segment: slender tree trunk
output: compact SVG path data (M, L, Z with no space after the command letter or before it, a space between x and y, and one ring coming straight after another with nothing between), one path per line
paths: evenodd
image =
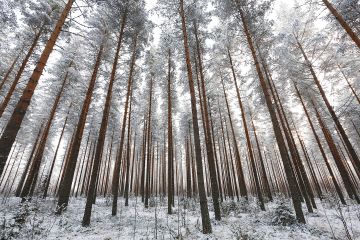
M174 197L174 193L172 192L171 179L172 174L173 170L173 151L172 120L172 100L171 73L172 66L171 65L171 51L169 47L168 52L168 75L167 94L167 98L168 110L167 108L168 113L167 117L167 132L168 130L167 138L168 152L167 150L168 176L168 207L168 211L167 209L168 214L172 214L172 200Z
M318 88L324 102L333 120L339 131L341 136L344 141L347 148L351 156L351 157L355 163L354 167L356 167L360 173L360 160L344 129L337 116L333 108L328 100L324 91L316 74L310 61L309 61L307 56L300 42L296 39L297 40L297 44L304 58L306 64L310 71L314 81L316 84ZM322 1L326 2L328 1L324 0Z
M149 99L149 107L147 121L148 126L147 129L147 147L146 166L146 179L145 198L145 208L148 208L148 202L150 195L150 185L151 165L151 158L152 130L152 124L151 120L152 116L152 108L153 88L153 73L151 73L150 80L150 85L149 94L150 92Z
M296 85L294 85L297 95L300 100L304 111L308 121L313 133L318 146L324 161L330 174L332 180L335 188L340 199L343 204L346 204L342 191L335 177L335 175L330 165L324 150L323 148L319 137L315 130L314 126L312 122L308 111L304 103L300 93L299 90Z
M28 175L27 180L26 180L22 191L20 195L23 198L29 195L29 192L31 184L35 185L37 181L37 178L41 163L45 149L46 142L48 138L49 133L56 111L58 108L61 96L62 96L68 77L68 72L66 72L60 89L57 95L51 110L48 121L47 122L44 129L45 129L44 132L41 137L37 151L35 151L35 155L33 157L32 155L33 159Z
M358 103L359 105L360 103L360 98L357 94L355 90L349 81L348 78L343 71L340 65L338 63L338 67L341 73L345 79L348 85L356 99Z
M313 211L313 207L316 208L316 204L315 202L313 193L303 164L294 139L291 130L288 120L276 88L273 81L270 73L264 59L261 58L263 63L264 70L266 78L267 78L271 93L274 97L275 106L278 113L279 118L289 149L291 157L292 158L295 172L298 177L298 185L302 193L306 203L309 212L312 213Z
M55 164L55 162L60 145L67 123L71 107L72 104L70 104L69 109L67 113L61 133L59 139L54 155L53 160L52 158L52 163L48 174L46 183L45 184L43 196L44 200L46 198L48 194L48 190L51 178Z
M359 49L360 47L360 39L348 24L344 18L343 17L328 0L321 0L331 13L336 19L349 36L354 42L357 46Z
M112 184L112 193L113 197L112 210L112 214L114 217L117 213L117 207L118 193L119 183L120 167L123 154L123 150L125 138L126 119L127 119L128 108L130 97L132 90L132 84L136 58L137 42L137 34L136 32L133 38L133 44L132 55L131 59L129 77L128 76L127 92L126 99L124 109L124 114L122 124L120 140L118 156L117 156L114 168Z
M74 137L74 141L71 148L69 158L68 167L65 168L64 177L64 181L62 181L59 187L59 194L57 214L61 214L63 208L67 206L69 200L71 188L74 176L75 168L79 152L85 126L87 116L91 102L96 80L100 66L104 48L104 39L99 48L92 74L86 94L76 129Z
M322 119L314 103L312 103L318 119L319 124L321 127L324 135L334 159L337 166L340 174L344 182L345 189L346 189L350 198L354 196L357 203L360 203L360 200L356 192L356 190L354 186L351 181L350 177L344 165L340 155L333 139L329 130Z
M243 172L243 167L241 162L240 155L236 138L231 114L229 105L225 88L222 77L221 76L221 81L224 95L227 109L228 116L230 124L231 131L233 138L233 143L235 151L235 156L237 168L238 176L238 180L240 187L240 192L241 196L247 198L247 191L244 173ZM219 112L221 115L221 112L219 108Z
M63 26L68 15L71 9L74 0L68 0L68 1L55 27L55 28L46 44L35 69L32 74L29 81L26 86L20 99L16 106L14 111L5 129L3 134L0 139L0 176L3 171L6 161L17 134L20 128L21 124L29 105L35 89L44 69L49 57L49 56L53 49Z
M212 121L211 107L209 103L209 111L210 127L211 131L209 135L212 139L213 145L213 149L215 160L217 172L217 178L219 190L220 198L221 202L223 202L223 193L222 183L220 179L221 179L221 173L220 175L221 170L218 163L219 162L218 160L216 148L216 144L215 139L214 132L213 119Z
M40 128L34 144L32 148L32 150L29 158L27 163L26 164L20 180L18 184L18 186L15 195L17 197L19 197L24 185L25 180L28 172L28 170L32 161L32 157L37 148L38 147L43 127L41 126ZM11 159L11 155L10 158L8 159ZM5 169L5 171L4 174L6 171ZM1 187L1 182L0 185Z
M243 26L245 35L246 35L248 44L251 51L260 82L261 87L263 92L265 96L265 100L269 111L275 135L281 155L281 159L282 159L291 194L293 204L296 214L297 220L301 223L305 223L305 218L301 206L301 198L300 193L296 191L297 185L295 177L291 169L291 163L287 151L284 139L282 135L278 120L276 116L275 110L271 100L271 97L268 91L265 79L258 60L258 57L255 50L253 40L250 32L248 28L247 21L244 13L239 3L239 0L236 0L237 9L238 9Z
M128 141L127 146L128 144L127 162L126 167L127 165L126 172L126 176L125 191L124 195L125 201L125 206L128 206L129 204L129 200L130 182L131 182L133 178L132 173L130 179L130 164L131 140L131 136L130 127L131 121L130 123L131 117L131 110L132 106L130 105L129 117L128 124ZM136 135L135 135L133 143L132 154L132 169L134 166L135 147L136 141Z
M127 8L123 15L119 34L116 51L113 64L112 69L111 75L104 107L102 119L97 143L95 156L94 163L92 170L89 188L89 191L87 195L87 199L83 218L82 222L82 226L89 226L91 216L92 204L96 196L95 186L98 176L102 158L105 140L108 124L108 119L111 105L113 86L114 82L115 82L117 66L120 53L121 46L123 38L124 29L126 24L127 12Z
M251 165L253 171L255 183L257 194L259 199L260 207L265 212L265 208L261 191L260 184L258 178L258 176L255 164L255 159L253 154L252 145L250 139L250 137L247 124L246 119L245 113L242 101L237 82L237 80L231 56L229 49L228 50L228 54L232 72L235 85L235 87L237 94L238 102L240 107L242 119L243 126L246 138L246 142Z
M203 110L204 117L205 137L208 164L209 168L212 198L214 207L215 217L216 220L221 220L221 214L219 200L219 189L217 180L216 167L214 158L213 145L211 137L211 133L209 117L208 108L207 98L205 86L205 79L203 69L201 49L200 42L198 34L197 25L195 22L194 24L196 43L197 56L199 65L200 79L200 83L201 85L197 87L202 90ZM196 57L195 60L196 62Z
M271 201L273 200L271 192L271 190L269 182L265 168L264 161L261 151L260 146L257 135L255 126L253 120L251 120L252 126L254 131L254 135L257 146L257 150L258 150L259 157L262 173L263 181L265 189L265 190L267 193L269 200Z
M41 27L35 36L31 45L24 59L23 60L21 65L16 75L14 80L11 85L0 106L0 116L1 118L3 114L10 101L11 97L12 97L22 75L28 62L34 51L38 43L39 39L43 32L43 27Z
M188 78L191 100L192 118L194 135L195 153L197 169L198 187L200 202L203 232L205 234L211 233L212 231L209 214L204 182L203 166L202 162L200 141L198 121L196 105L196 101L194 85L191 63L190 58L190 52L188 44L185 15L184 9L184 5L183 0L179 0L180 8L180 14L182 25L182 29L185 53Z
M20 57L20 56L22 53L24 47L23 47L10 66L3 78L0 84L0 91L1 91L4 85L7 81L7 80L12 72L17 62Z

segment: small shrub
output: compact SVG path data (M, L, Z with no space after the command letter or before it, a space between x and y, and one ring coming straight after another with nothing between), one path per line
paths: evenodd
M272 219L272 224L275 225L288 226L292 225L296 223L296 218L292 211L285 203L281 203L275 210L274 216Z

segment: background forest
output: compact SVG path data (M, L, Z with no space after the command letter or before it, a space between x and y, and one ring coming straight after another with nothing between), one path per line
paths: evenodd
M51 239L60 237L67 239L90 237L94 239L198 238L251 239L354 239L360 237L360 82L360 3L356 0L303 0L295 1L267 0L157 0L0 0L0 211L0 239Z

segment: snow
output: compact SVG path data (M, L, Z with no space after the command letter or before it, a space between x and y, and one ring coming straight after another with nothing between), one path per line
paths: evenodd
M336 204L326 201L317 200L318 209L311 214L307 213L304 205L307 224L292 224L288 226L274 225L275 209L282 204L290 206L288 201L283 198L277 198L272 202L266 204L267 211L263 212L259 209L252 198L248 201L242 200L240 202L227 200L222 203L222 211L223 217L221 221L215 221L210 198L209 203L213 234L204 235L201 231L201 219L199 209L199 203L192 200L175 200L174 214L167 215L167 199L154 198L150 199L150 206L147 210L139 198L131 197L128 208L124 206L124 199L120 199L118 205L118 213L116 217L111 216L111 202L110 198L97 199L92 212L91 224L88 228L81 226L85 202L85 198L71 199L68 209L60 217L54 214L56 200L52 199L45 200L36 199L21 205L19 198L11 198L0 205L0 239L109 239L156 239L185 239L310 239L335 239L347 239L343 219L352 238L353 239L360 239L360 209L358 205L352 204L338 208ZM344 218L340 218L339 208Z

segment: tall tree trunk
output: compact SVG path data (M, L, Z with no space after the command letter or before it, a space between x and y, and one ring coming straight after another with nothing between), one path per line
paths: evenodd
M296 90L296 93L298 97L299 98L308 121L310 126L313 133L318 146L324 161L329 172L335 188L340 199L343 204L346 204L342 191L335 177L335 175L330 165L324 150L323 148L319 137L315 130L314 126L312 122L308 111L304 103L298 88L295 83L295 85L294 86Z
M172 199L174 198L174 194L172 190L171 182L173 170L173 151L172 120L172 101L171 72L171 51L169 47L168 52L168 76L167 93L168 115L167 124L167 128L168 132L167 137L168 153L167 151L168 175L168 211L167 209L168 214L172 214Z
M53 49L63 26L68 15L71 9L74 0L68 0L68 1L56 25L54 30L51 35L49 40L48 40L44 49L37 64L35 69L32 74L29 81L26 86L20 99L16 106L14 111L0 139L0 176L3 171L6 161L17 134L19 130L24 117L29 105L35 89L44 69L49 57L49 56Z
M114 168L113 172L112 187L113 202L112 205L112 214L114 217L117 213L117 209L118 191L119 185L120 167L123 154L123 150L125 138L126 119L127 119L128 108L130 97L132 90L132 84L136 58L137 42L137 32L133 37L133 45L131 61L130 65L130 69L127 86L127 92L125 104L124 109L124 114L122 124L120 139L119 149Z
M301 139L299 134L296 128L295 129L298 139L299 142L303 151L304 156L309 168L311 177L312 177L314 185L320 199L322 200L322 192L319 184L315 173L313 169L312 165L307 153L306 148L302 139Z
M188 78L191 100L192 117L194 137L195 151L196 162L197 168L198 187L200 202L203 232L205 234L211 233L212 231L209 214L204 182L203 166L202 161L201 153L200 138L198 122L195 91L191 63L190 56L190 52L188 44L188 37L186 28L186 24L183 0L179 0L180 8L180 14L182 25L182 29L183 37L185 52L185 57L187 69Z
M265 168L264 161L261 151L260 146L257 135L255 126L253 120L251 119L252 126L254 131L254 135L257 146L257 150L258 150L259 157L262 173L263 181L265 189L265 190L267 193L269 200L271 201L273 200L271 192L271 190L269 182Z
M240 186L240 192L241 196L247 198L247 190L244 173L243 172L243 168L240 157L240 153L239 151L237 142L231 114L229 105L225 88L222 77L221 76L221 81L227 110L231 131L233 138L233 146L235 150L235 156L237 169L238 175L238 181ZM221 119L221 112L219 108L220 117ZM236 188L236 180L235 182L235 190Z
M61 214L62 210L67 206L69 200L71 188L74 176L75 168L76 165L84 130L87 116L91 102L96 80L100 66L104 48L104 38L98 52L92 74L86 94L76 129L74 137L74 141L71 148L70 152L68 165L65 169L63 181L62 180L59 189L59 194L57 214Z
M127 12L127 8L122 17L121 25L114 59L107 93L105 103L98 139L96 149L95 157L90 180L89 191L87 195L87 199L83 218L82 222L82 226L89 226L91 216L92 204L96 196L95 186L97 178L98 178L99 170L101 164L101 160L103 156L103 152L106 134L107 133L108 121L111 104L112 97L113 85L115 81L118 62L122 42L123 38L124 29L126 24Z
M43 32L43 27L41 27L35 36L29 49L24 59L23 60L21 65L16 75L14 80L11 85L0 106L0 116L1 118L3 114L10 101L11 97L12 97L22 75L28 62L34 51L38 43L39 39Z
M244 29L248 44L251 51L260 82L261 87L263 92L265 96L265 100L269 111L275 135L280 152L289 186L293 204L296 214L297 220L302 223L305 223L305 218L301 206L301 197L299 192L297 192L297 185L296 180L291 168L291 163L287 151L284 139L282 135L281 130L270 95L268 91L266 82L258 60L258 57L255 50L253 41L252 36L248 28L247 19L246 21L245 15L240 5L239 0L236 0L236 3Z
M41 126L40 128L34 144L32 148L32 150L29 158L27 163L26 164L21 177L20 181L19 181L17 189L15 195L17 197L19 197L24 185L25 180L28 172L28 170L32 161L32 157L37 148L38 147L41 136L42 130L43 127ZM6 169L4 173L5 173L7 169ZM0 185L1 187L1 183L0 181ZM8 159L11 159L11 155L10 158Z
M128 144L127 142L128 148L126 160L127 160L126 167L127 165L126 172L126 176L125 191L124 195L125 201L125 206L128 206L129 204L129 198L130 184L131 180L132 182L133 176L130 176L130 160L131 154L130 156L131 148L131 134L130 130L131 124L131 118L132 106L130 105L129 115L128 126ZM136 141L136 135L135 135L133 143L132 154L132 170L134 166L135 147Z
M56 97L53 105L48 119L44 129L45 129L44 132L41 137L39 144L39 146L33 157L33 160L26 180L22 191L20 195L23 198L29 195L30 192L29 192L31 184L36 184L38 174L43 156L45 150L45 146L47 141L51 125L55 116L56 110L58 109L59 103L65 87L68 77L68 70L65 74L61 87ZM69 66L73 65L71 64L71 62Z
M219 190L220 198L221 202L223 202L223 195L222 193L223 191L221 177L221 169L219 166L219 161L217 155L216 147L216 143L214 133L213 118L212 120L211 107L209 102L209 111L210 127L211 131L209 135L212 139L213 145L213 149L215 160L217 172L217 178Z
M61 133L59 139L54 155L51 166L49 172L47 176L47 178L44 189L43 197L44 199L46 198L48 194L48 190L50 183L51 178L55 164L55 162L60 145L67 123L70 111L72 104L70 104L69 109L67 113Z
M358 156L347 135L334 110L327 98L325 93L315 72L312 65L307 56L301 44L297 38L297 44L304 58L306 65L309 69L313 78L313 79L317 86L323 100L333 120L339 131L341 136L344 141L347 148L351 156L351 157L355 163L354 167L358 169L359 172L360 170L360 160ZM328 2L326 0L322 0L326 2Z
M1 91L4 85L7 81L7 80L12 72L17 62L20 57L20 56L22 53L24 46L15 58L7 71L4 76L0 84L0 91Z
M240 107L243 126L245 134L247 147L251 165L254 176L255 183L257 194L259 199L260 207L265 212L265 208L261 191L260 184L258 178L258 176L255 164L255 159L253 153L252 146L249 133L244 109L238 85L234 67L229 49L228 50L228 55L230 63L234 81L235 87L237 94L238 102Z
M347 76L345 74L340 65L338 63L338 67L341 73L345 79L348 85L356 99L358 103L359 105L360 103L360 98L353 87L349 81Z
M317 118L329 147L334 159L337 166L340 174L344 182L345 189L346 189L350 198L356 197L355 198L358 204L359 202L360 204L360 200L356 192L356 190L354 186L351 181L350 177L345 167L342 159L329 130L325 124L318 111L314 103L312 102Z
M299 188L302 193L304 198L309 212L312 213L313 211L313 207L316 208L316 204L315 202L313 193L303 164L294 139L291 130L287 117L282 104L270 72L268 70L267 64L261 56L260 56L262 60L265 74L267 80L272 94L274 97L275 106L278 113L279 118L289 149L291 157L292 158L295 172L298 178Z
M321 0L331 13L336 19L342 27L347 33L357 46L359 49L360 47L360 39L348 24L344 18L343 17L328 0Z
M205 139L207 155L208 164L209 168L212 198L214 207L215 217L216 220L221 220L221 214L219 200L219 189L217 180L216 167L214 158L213 145L211 136L211 132L208 107L206 90L205 85L205 80L203 68L200 41L198 34L197 24L198 23L194 22L196 45L197 56L199 65L200 79L200 86L197 87L202 90L203 110L204 117L205 135ZM194 60L196 61L196 57Z
M152 141L152 124L151 120L152 116L152 108L153 88L153 74L152 72L150 77L149 102L149 107L147 121L148 126L147 129L147 146L146 167L146 178L145 199L145 203L144 201L145 208L148 208L149 204L148 203L150 195L150 185L151 165L151 151L152 145L151 147Z

